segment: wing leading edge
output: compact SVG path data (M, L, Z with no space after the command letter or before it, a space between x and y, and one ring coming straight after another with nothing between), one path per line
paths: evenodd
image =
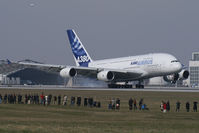
M44 69L49 72L58 73L60 73L60 71L66 68L71 68L75 69L77 73L76 75L79 75L85 77L98 79L97 76L100 72L107 71L112 72L114 74L114 78L110 81L112 82L116 82L129 81L137 80L143 76L146 73L141 70L137 70L133 71L120 69L108 69L104 68L86 67L71 66L57 65L43 64L33 63L26 63L20 62L19 64L23 65L27 67L35 68L40 69Z
M119 69L110 69L100 68L84 67L75 67L73 68L77 71L77 75L79 75L87 77L94 78L98 79L98 74L101 72L105 71L112 72L114 76L114 77L111 81L111 82L115 82L130 81L137 80L143 76L146 73L140 70L132 71L131 71Z

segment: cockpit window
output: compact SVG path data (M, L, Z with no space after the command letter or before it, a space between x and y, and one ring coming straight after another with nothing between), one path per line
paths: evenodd
M172 60L171 63L176 62L180 62L177 60Z

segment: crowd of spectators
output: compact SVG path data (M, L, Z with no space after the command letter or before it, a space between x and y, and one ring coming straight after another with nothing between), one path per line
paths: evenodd
M115 99L114 97L112 100L111 98L108 105L108 109L116 110L114 109L119 110L120 110L120 99L118 98Z
M52 105L61 105L65 106L69 104L70 102L70 106L77 106L92 107L101 108L101 103L100 101L96 101L91 97L83 97L77 96L79 97L71 96L69 100L67 95L60 96L62 95L55 96L57 95L52 96L51 94L47 95L44 95L42 92L40 95L36 94L30 95L32 94L27 94L23 95L19 94L4 94L3 97L0 93L0 104L4 103L5 104L37 104L47 106L54 104ZM140 110L150 110L144 102L143 98L140 99L138 103L135 98L130 98L128 101L129 111L134 110L134 111L139 109ZM108 109L113 110L120 110L120 98L113 98L109 100L108 105ZM167 102L163 101L162 101L160 105L160 110L165 113L170 111L170 104L169 100ZM175 111L179 113L181 105L180 101L177 101L176 103L176 107ZM187 101L185 104L185 106L186 112L190 112L190 103ZM198 102L194 100L193 105L193 112L197 112L197 106Z
M167 101L168 102L162 101L160 105L160 107L161 111L165 113L165 112L169 112L170 110L170 103L171 102Z
M17 94L5 94L3 97L0 93L0 105L1 103L8 104L37 104L47 106L54 104L55 105L62 105L66 106L68 103L68 97L69 96L65 95L62 97L61 95L55 96L57 95L52 96L51 94L47 95L44 95L42 92L41 95L35 94L34 95L26 94L24 96L20 94L16 95ZM88 97L84 97L84 101L83 106L87 107L85 106L100 108L101 106L101 105L100 101L95 101L92 97L86 98ZM70 102L70 106L74 106L76 104L77 106L81 106L82 104L82 97L78 96L78 97L71 96Z
M137 109L137 102L135 98L133 99L134 98L130 98L128 102L129 108L129 110L134 110L134 111L138 109L141 110L149 110L149 108L147 106L144 102L143 98L140 99L138 103L138 104L139 105Z
M197 106L198 102L196 101L194 101L193 104L193 112L197 112ZM186 111L189 112L190 110L190 104L187 100L186 105Z
M168 101L166 102L162 101L160 105L160 107L161 111L165 113L165 112L169 112L170 110L170 102ZM180 111L181 104L180 101L177 101L176 103L176 107L175 111L177 112L181 112ZM190 112L190 103L187 101L185 104L186 112ZM193 112L197 112L197 106L198 102L194 101L193 104Z

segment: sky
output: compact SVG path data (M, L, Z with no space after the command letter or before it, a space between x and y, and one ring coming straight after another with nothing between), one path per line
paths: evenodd
M50 64L75 65L66 32L67 29L74 29L93 60L130 56L158 52L170 53L179 59L183 64L188 65L192 52L199 51L199 7L198 9L199 1L197 0L55 0L0 0L0 59L9 59L12 61L17 61L25 59L29 59Z

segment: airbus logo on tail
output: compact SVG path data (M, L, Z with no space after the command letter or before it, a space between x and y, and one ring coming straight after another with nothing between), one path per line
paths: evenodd
M83 55L85 56L78 56L77 58L77 62L80 63L85 62L89 62L90 61L88 57L89 56Z

